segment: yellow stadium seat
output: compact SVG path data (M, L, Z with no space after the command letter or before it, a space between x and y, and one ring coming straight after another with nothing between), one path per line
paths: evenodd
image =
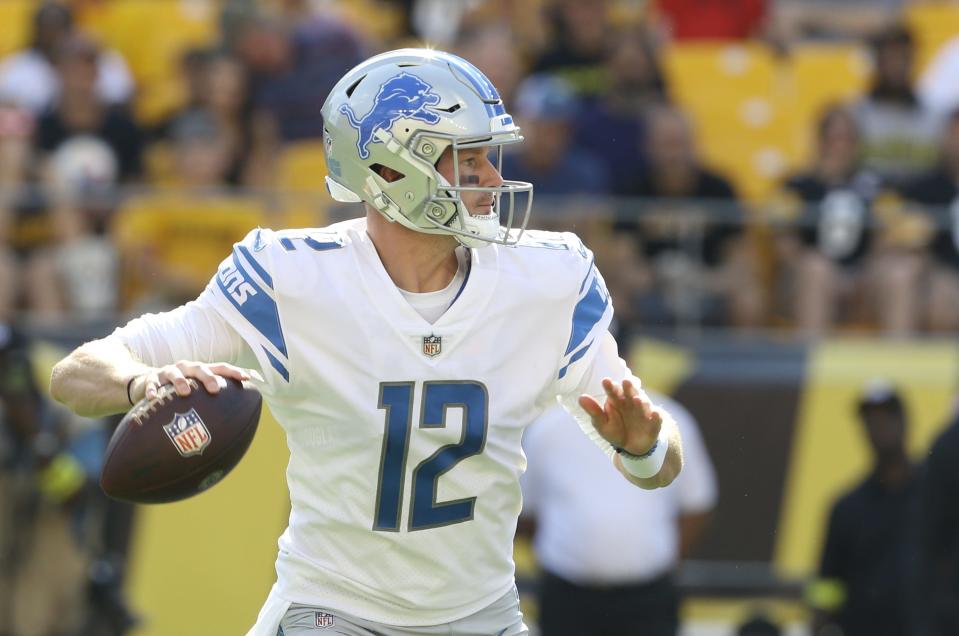
M908 5L905 10L905 21L912 33L917 45L915 70L917 77L933 58L937 51L949 40L959 35L959 5L940 1Z
M220 262L230 254L233 244L241 239L252 229L259 226L273 226L273 220L260 199L231 195L198 195L176 190L167 190L142 195L128 200L118 213L113 225L114 236L124 262L123 296L125 308L131 308L154 295L177 301L189 299L201 291L216 271Z
M183 98L179 75L179 64L182 54L191 47L212 45L219 39L218 20L220 3L215 0L118 0L111 2L83 4L78 20L83 27L92 33L105 45L118 50L124 55L138 84L136 111L142 121L153 123L172 111Z
M826 107L837 102L848 102L867 90L872 70L867 51L862 47L851 45L810 44L797 47L791 53L789 60L789 67L792 73L793 91L796 106L803 116L817 118Z
M0 5L0 59L28 45L32 32L32 16L37 5L34 0L1 0Z
M701 154L705 162L721 171L733 180L739 193L748 200L761 200L770 189L801 157L803 135L796 132L796 113L792 101L792 77L783 71L782 61L761 44L692 43L674 45L667 50L664 65L673 99L691 118Z
M322 141L302 141L285 146L280 155L277 170L277 186L283 190L326 192L324 178L327 173L327 169Z
M729 105L730 101L748 95L770 95L773 89L776 76L774 55L766 46L754 43L693 43L676 43L667 49L663 58L663 66L672 97L682 104L711 104L720 108Z

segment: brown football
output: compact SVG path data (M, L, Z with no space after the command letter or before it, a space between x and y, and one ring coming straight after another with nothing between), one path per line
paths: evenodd
M113 498L139 503L163 503L185 499L208 489L224 478L240 461L253 440L261 413L262 397L251 383L226 380L226 386L215 395L207 392L196 380L190 379L192 390L186 398L177 395L172 385L163 385L153 400L143 399L128 412L114 433L107 448L100 483L105 493Z

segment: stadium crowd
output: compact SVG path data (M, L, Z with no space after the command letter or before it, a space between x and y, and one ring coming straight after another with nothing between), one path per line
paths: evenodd
M923 3L906 0L244 0L126 3L116 0L6 1L0 19L22 19L0 42L0 351L20 352L15 326L44 329L118 323L121 316L174 306L197 296L229 248L252 227L319 226L341 217L325 191L320 106L337 78L375 51L427 43L465 56L489 76L525 133L526 142L504 158L504 177L532 181L537 191L531 227L575 230L591 245L609 284L623 338L647 328L725 327L775 330L813 339L839 330L897 337L956 332L959 316L959 19L934 41L907 12ZM95 601L114 622L75 633L122 633L135 624L118 593L123 548L129 511L110 509L91 489L98 465L79 450L90 426L60 420L53 410L35 430L5 428L0 450L0 487L16 487L36 527L46 522L39 512L48 503L66 525L44 525L55 533L85 527L84 555L73 552L74 604ZM799 78L801 64L823 50L834 53L819 70L837 75L813 102L780 96L773 84ZM708 113L732 113L710 89L726 82L728 90L768 62L763 100L744 90L731 118L747 123L719 131ZM789 150L777 155L740 148L782 117ZM43 563L30 563L21 576L0 577L0 588L43 584ZM0 533L0 560L11 555L24 533ZM865 63L854 82L836 60ZM15 421L10 397L0 421ZM33 485L13 479L35 474Z

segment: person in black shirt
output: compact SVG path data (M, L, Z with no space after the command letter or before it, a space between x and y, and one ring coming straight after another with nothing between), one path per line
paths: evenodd
M75 34L65 39L57 50L55 58L61 89L57 103L40 117L35 135L35 146L44 157L48 157L70 138L78 136L92 136L103 140L115 154L121 182L134 182L140 178L142 171L143 132L125 107L109 104L96 95L96 86L100 48L85 35Z
M755 326L763 316L762 294L756 276L756 257L743 229L744 220L733 188L724 178L704 168L696 156L691 128L685 116L673 107L659 106L651 109L647 118L647 140L648 170L638 174L617 193L631 199L617 216L612 254L625 250L615 242L630 241L636 256L629 280L648 282L638 289L621 289L620 298L634 300L616 309L623 316L637 316L645 324L736 324L742 326Z
M933 444L921 473L913 548L915 557L912 574L914 578L910 586L913 591L909 636L953 636L959 633L959 468L959 416L955 416L952 422Z
M926 301L926 327L933 331L955 331L959 326L959 111L955 111L949 118L943 139L940 162L934 169L917 177L902 187L901 193L907 200L923 205L922 210L936 229L930 245L931 262L928 271L928 295Z
M882 247L878 239L873 205L883 184L877 174L860 166L860 134L855 119L845 106L834 106L825 111L818 124L816 160L811 169L787 179L780 194L781 216L791 220L790 226L779 228L777 239L780 281L777 289L788 290L788 298L777 299L777 305L785 305L785 313L806 336L820 336L837 323L876 319L883 332L900 335L911 332L916 324L916 292L922 260L914 253Z
M907 592L905 582L908 560L908 514L917 490L916 473L906 454L905 445L907 414L902 398L893 386L883 380L874 380L867 385L858 403L858 410L874 460L872 472L859 484L837 501L830 516L818 580L810 586L808 597L814 609L814 636L839 633L845 636L911 636L907 630L903 599Z

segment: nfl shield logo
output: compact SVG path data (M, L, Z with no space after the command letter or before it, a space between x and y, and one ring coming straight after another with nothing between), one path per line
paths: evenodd
M318 610L315 614L315 627L326 629L324 628L334 627L334 615L324 612L319 612Z
M435 357L441 353L442 345L442 337L440 336L431 335L423 337L423 353L430 357Z
M185 457L202 453L211 441L211 436L206 426L195 410L191 408L188 413L176 413L172 422L163 426L165 431L181 455Z

